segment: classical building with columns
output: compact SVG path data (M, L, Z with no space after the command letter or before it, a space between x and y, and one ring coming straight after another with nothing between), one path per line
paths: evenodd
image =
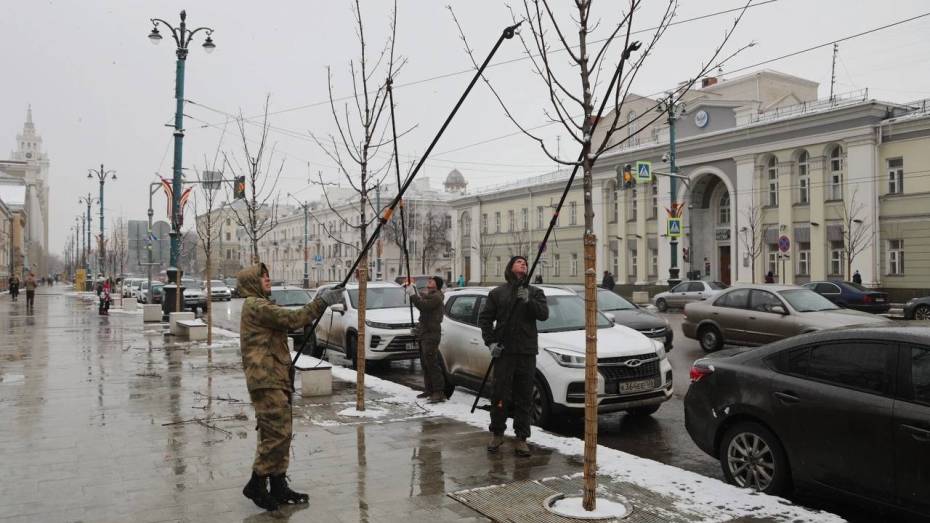
M761 281L770 270L779 282L800 283L822 279L851 279L849 272L859 270L865 285L914 292L930 287L930 121L926 102L894 103L870 99L866 90L818 99L816 82L768 70L724 81L709 78L684 98L684 111L675 123L679 185L677 202L682 204L682 235L678 243L680 276L698 272L702 278L727 283ZM611 270L619 284L666 285L671 256L667 228L670 194L669 164L662 162L669 151L669 124L664 118L644 126L655 117L655 100L631 97L618 118L632 124L612 139L618 148L600 158L594 172L595 232L599 241L597 271ZM569 174L566 170L478 191L452 201L457 259L472 283L502 281L502 268L511 254L534 254ZM583 213L580 175L568 198L542 261L541 274L547 283L580 283L582 278L581 244ZM617 185L618 169L638 161L651 161L656 177L627 189ZM594 143L604 131L595 131Z

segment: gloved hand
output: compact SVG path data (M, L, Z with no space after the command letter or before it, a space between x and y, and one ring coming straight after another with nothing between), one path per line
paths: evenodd
M340 287L336 287L322 292L318 298L326 307L336 304L344 304L344 289Z
M527 287L522 286L517 289L516 296L517 300L523 302L527 302L529 297L529 291Z
M499 343L494 342L488 345L488 347L491 353L492 358L496 358L500 357L503 351L503 346Z
M417 294L417 290L415 286L412 284L408 284L410 285L405 286L405 291L406 295L411 297Z

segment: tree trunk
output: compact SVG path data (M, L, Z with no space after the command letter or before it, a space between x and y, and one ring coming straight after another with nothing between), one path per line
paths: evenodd
M211 276L211 256L209 250L207 250L205 258L206 299L207 307L207 328L208 326L207 335L207 342L208 346L212 346L212 313L213 305L212 307ZM208 235L210 231L209 222L208 223Z
M366 360L366 344L365 323L367 303L367 275L368 265L367 254L362 256L357 272L358 278L358 318L357 329L358 335L356 345L356 365L357 375L356 398L356 410L361 411L365 411L365 390L364 383Z

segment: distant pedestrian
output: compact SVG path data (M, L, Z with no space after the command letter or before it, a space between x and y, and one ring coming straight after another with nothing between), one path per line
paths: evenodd
M615 285L615 281L613 277L610 272L605 270L602 280L601 287L608 290L613 290Z
M852 279L853 283L860 285L862 284L862 278L860 273L857 269L854 274Z
M526 441L530 435L531 411L533 407L533 386L538 348L537 322L546 320L549 316L548 304L542 289L527 285L526 279L528 270L527 259L521 256L514 256L508 263L505 272L506 283L495 288L491 291L478 317L478 325L481 329L484 342L496 360L494 364L490 430L492 437L487 447L487 452L497 452L502 445L508 412L512 412L514 430L517 438L514 449L517 456L526 457L532 455Z
M37 285L37 283L34 272L29 272L26 279L25 284L26 289L27 309L27 314L30 314L34 312L34 308L35 292Z
M271 281L267 267L260 263L242 270L238 275L237 289L244 300L241 308L240 321L240 348L247 387L255 412L258 434L257 447L250 480L241 492L258 506L269 511L274 511L282 504L308 504L308 495L290 490L285 476L289 463L290 447L293 433L291 404L293 391L290 355L287 341L289 332L308 326L323 313L328 306L344 302L343 289L337 287L321 292L318 297L297 310L289 310L270 301Z
M9 280L9 286L11 298L11 301L17 302L19 291L20 282L16 275L12 275Z
M774 274L771 270L766 274L765 279L765 283L769 284L773 284L775 283L775 279Z
M108 315L108 311L110 307L111 301L111 288L109 283L110 282L106 281L101 284L101 292L99 297L98 315Z
M420 343L421 355L421 364L423 368L425 389L421 397L428 397L431 404L446 401L444 376L439 360L439 344L441 336L441 325L444 310L443 279L434 275L427 280L427 287L419 293L413 283L407 284L405 290L412 303L420 312L416 333Z
M460 274L456 282L456 286L460 288L465 287L465 280L464 275Z

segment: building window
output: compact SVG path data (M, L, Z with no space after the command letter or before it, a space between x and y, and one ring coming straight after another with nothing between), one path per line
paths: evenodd
M830 156L830 166L829 199L836 200L843 200L843 195L842 187L843 181L843 165L842 152L841 147L837 146L832 149Z
M537 229L543 229L544 227L544 207L542 206L538 206L537 209Z
M889 275L904 275L904 250L903 239L899 239L897 240L888 240L887 257L887 271Z
M481 216L481 227L483 235L488 233L488 217L487 213L483 213Z
M569 203L570 217L570 225L577 225L577 202L573 201Z
M499 212L495 212L495 232L497 233L501 232L501 213Z
M888 194L899 194L903 193L903 158L896 158L887 160L888 168Z
M768 265L767 270L777 277L779 274L778 267L780 258L779 257L779 252L777 244L768 244Z
M652 219L657 219L658 215L658 187L657 182L654 181L651 186L652 203L650 215Z
M838 276L842 274L842 266L844 250L842 241L834 241L830 243L830 270L829 275L834 276Z
M501 256L496 256L495 270L494 274L497 275L501 275L502 273Z
M558 254L553 254L553 276L558 277L560 276L560 255Z
M226 241L231 241L231 234L230 232L226 232Z
M802 151L798 158L798 174L799 180L798 184L799 191L798 202L802 204L809 204L809 156L806 151Z
M529 228L528 221L529 220L528 215L528 208L522 208L522 230L526 232Z
M768 189L768 206L773 207L778 207L778 176L777 161L774 156L769 159L767 167Z
M509 228L508 230L509 232L513 232L516 230L515 225L515 214L513 210L509 210L508 213L508 224Z
M730 226L731 212L729 192L722 193L719 203L718 210L718 225L725 226Z
M798 242L797 270L797 274L803 276L808 276L810 273L810 243L806 242Z
M572 253L570 263L570 276L575 277L578 275L578 257L577 253Z
M637 268L637 250L634 248L630 248L629 253L629 275L635 279L638 273Z
M638 200L637 189L634 187L630 192L630 204L629 206L630 220L635 221L637 218L637 204Z
M619 195L619 191L615 190L611 192L613 198L611 204L611 223L616 223L618 220Z
M650 266L649 275L654 277L658 275L658 249L649 249L650 262Z

